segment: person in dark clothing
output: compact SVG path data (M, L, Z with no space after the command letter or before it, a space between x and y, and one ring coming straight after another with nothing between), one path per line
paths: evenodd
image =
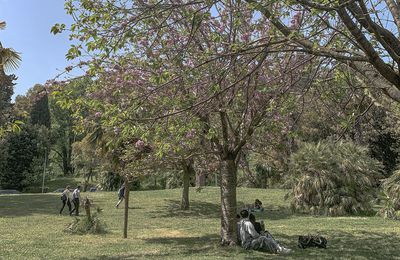
M72 213L75 212L75 216L79 216L79 212L80 198L80 192L81 186L77 186L77 188L73 191L72 196L72 201L74 205L74 209L71 211L70 210L70 214L72 217Z
M257 233L261 234L262 235L265 231L264 223L262 222L256 222L256 219L254 214L250 213L249 216L249 220L253 225Z
M265 210L264 209L262 205L262 202L258 199L256 199L254 205L254 209L261 211Z
M116 208L118 208L119 204L123 201L125 194L125 186L123 183L122 185L118 191L118 199L119 199L116 205Z
M68 185L62 193L61 198L62 204L63 204L61 209L60 210L59 214L61 215L66 204L67 204L68 208L69 208L69 212L71 212L71 207L70 196L70 192L69 188L70 188Z

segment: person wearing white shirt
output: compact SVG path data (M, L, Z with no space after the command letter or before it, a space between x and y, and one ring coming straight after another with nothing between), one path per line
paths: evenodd
M71 212L70 210L70 214L71 216L73 212L75 212L75 216L79 216L79 212L80 196L80 190L81 186L77 186L77 188L73 191L72 196L72 201L74 205L74 208Z
M240 238L242 247L247 250L251 249L273 253L288 253L292 250L279 245L272 236L268 234L264 235L257 233L253 225L248 218L250 213L246 210L242 210L240 213L242 219L240 222Z

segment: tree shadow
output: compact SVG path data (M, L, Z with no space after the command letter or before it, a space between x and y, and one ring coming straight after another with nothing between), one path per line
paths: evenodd
M327 230L322 235L328 240L327 249L313 248L300 249L297 245L298 237L297 235L289 235L278 233L272 234L274 237L280 244L293 250L290 254L284 255L276 255L276 259L348 259L393 259L400 255L400 239L397 233L388 234L363 231L352 233L334 230ZM375 253L377 252L381 253L378 255ZM308 235L306 234L298 234L301 235Z
M13 217L28 216L40 214L45 215L58 215L60 210L62 206L62 202L60 198L60 194L54 193L48 193L44 194L29 194L7 195L0 195L0 217ZM67 204L64 208L62 215L69 217L68 207ZM81 205L79 209L80 213L80 216L84 216L84 209ZM95 202L91 206L94 213L96 207L98 206Z
M181 218L185 217L208 218L220 218L220 208L219 204L201 201L190 201L190 208L187 210L180 210L180 201L176 200L171 200L171 199L166 201L166 205L159 208L159 210L154 210L150 212L152 218L158 218L163 217L161 218L181 217Z
M220 218L220 204L194 200L190 201L190 208L187 210L182 210L180 207L180 200L175 200L169 199L164 206L162 206L157 210L151 211L152 218L157 218L161 217L165 218L176 217L185 217L208 218ZM257 220L263 220L267 219L271 220L286 219L291 218L295 215L288 208L281 206L271 209L267 209L261 212L252 213L256 216ZM239 201L237 205L243 205L243 202ZM238 214L242 208L238 207Z
M35 214L39 214L50 215L58 214L62 204L59 194L22 194L18 195L0 195L0 206L1 210L0 215L2 217L10 217L27 216ZM68 211L67 205L64 209L64 213Z

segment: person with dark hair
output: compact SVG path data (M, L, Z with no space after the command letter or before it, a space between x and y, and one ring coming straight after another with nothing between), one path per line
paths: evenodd
M257 232L252 224L249 219L249 212L246 210L242 210L240 213L242 219L240 222L240 238L242 247L247 250L256 250L268 252L273 253L289 253L291 250L282 246L278 244L272 236L268 235L261 235Z
M61 198L62 204L63 204L61 209L60 210L59 214L61 215L66 204L67 204L67 205L69 209L69 213L71 210L70 193L70 186L66 186L65 190L62 193Z
M80 198L80 192L81 186L78 185L76 189L73 191L72 196L72 201L74 205L74 208L71 212L70 210L70 214L72 217L72 213L75 212L75 216L79 216L79 212Z
M259 199L255 199L254 208L254 209L258 211L262 211L265 209L262 207L262 203Z
M265 231L265 227L263 227L263 223L261 222L257 222L254 214L250 213L249 216L249 220L253 225L257 233L260 233L258 234L263 235L264 231Z
M116 205L116 208L118 208L119 204L123 201L125 193L125 186L123 183L118 191L118 199L119 199Z

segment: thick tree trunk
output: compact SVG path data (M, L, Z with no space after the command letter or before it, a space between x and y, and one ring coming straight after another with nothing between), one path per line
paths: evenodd
M184 210L188 210L189 208L190 203L189 202L189 194L190 178L192 174L194 175L195 170L194 172L193 162L190 161L190 162L187 161L183 163L183 188L181 204L181 209Z
M235 156L229 156L228 158L222 161L221 178L220 188L221 192L221 245L237 245L237 237L236 208L236 195L237 173L237 165L235 162Z
M123 238L127 238L128 227L128 223L129 205L129 198L130 186L129 182L127 178L126 177L124 181L125 189L125 194L124 192L125 199L124 216L124 223L123 234Z

